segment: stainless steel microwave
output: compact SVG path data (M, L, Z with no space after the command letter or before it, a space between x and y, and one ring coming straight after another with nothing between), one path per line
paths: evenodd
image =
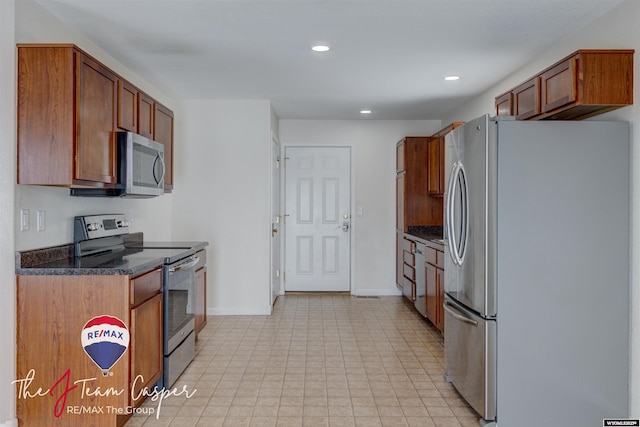
M164 177L165 173L164 152L164 145L140 135L130 132L118 132L117 138L118 142L119 174L120 185L122 189L121 197L152 197L164 194Z
M111 197L134 198L149 198L164 194L164 177L165 173L164 154L164 145L140 135L130 132L117 132L118 183L115 187L70 188L70 195L80 197Z

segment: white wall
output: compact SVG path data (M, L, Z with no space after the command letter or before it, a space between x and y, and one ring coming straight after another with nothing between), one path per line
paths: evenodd
M20 232L16 220L15 225L15 250L21 250L39 248L71 242L73 237L72 220L74 216L93 213L115 212L135 215L131 231L143 231L148 240L169 240L171 236L171 204L172 194L148 200L77 198L69 197L69 189L19 185L15 188L15 204L10 205L18 219L19 209L30 209L31 225L29 231ZM76 31L66 26L55 17L32 0L21 0L15 3L15 41L11 49L3 55L3 59L14 61L15 51L15 43L74 43L122 76L170 108L174 109L177 122L181 118L179 112L175 111L174 101L121 64ZM46 210L46 230L42 232L36 231L35 220L37 210ZM9 80L3 72L3 83L12 85L10 93L15 93L15 78ZM176 182L176 193L180 186ZM16 104L2 103L6 106ZM15 61L12 66L12 73L15 66ZM176 139L176 146L181 143ZM15 145L14 137L11 146ZM179 148L176 153L180 156Z
M634 84L634 105L595 117L589 120L622 120L631 122L631 207L631 290L630 300L631 310L631 342L630 363L631 367L630 386L630 408L632 417L640 418L640 132L636 131L640 123L640 27L637 22L640 17L640 3L636 0L627 0L603 17L576 34L560 41L535 58L530 63L449 116L447 121L466 121L485 113L495 114L494 97L526 80L540 70L579 49L635 49L634 66L635 71ZM599 314L594 314L595 322Z
M15 179L15 82L15 76L14 0L1 0L0 5L0 77L0 127L0 196L0 284L3 296L0 300L0 318L4 326L0 330L0 340L3 344L0 348L0 410L0 425L17 425L15 418L15 388L11 383L15 378L15 294L13 207Z
M335 145L352 147L352 183L354 204L352 208L353 241L352 272L352 293L358 295L396 295L400 293L395 284L395 253L396 249L395 222L395 153L396 142L405 136L432 135L441 129L442 122L438 120L404 121L385 121L363 120L346 121L302 120L280 120L280 140L283 146L290 145L307 145L312 146ZM356 216L356 207L363 207L363 217Z
M270 102L262 100L187 100L182 102L183 117L176 125L176 134L180 142L180 154L175 163L180 189L173 197L173 238L177 240L206 240L210 243L207 254L207 313L212 314L271 314L269 256L271 233L269 191L272 115Z

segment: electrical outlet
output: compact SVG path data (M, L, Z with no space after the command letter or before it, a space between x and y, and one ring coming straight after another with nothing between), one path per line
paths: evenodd
M36 227L37 231L45 231L46 227L46 211L42 210L38 210L37 212L37 216Z
M30 226L30 213L29 209L21 209L20 212L20 231L28 231Z

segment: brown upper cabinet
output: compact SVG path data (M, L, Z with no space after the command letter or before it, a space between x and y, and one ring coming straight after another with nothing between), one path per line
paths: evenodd
M518 120L558 119L563 120L579 120L633 104L633 60L634 50L578 50L549 67L519 86L496 97L496 115L514 114Z
M118 128L132 132L137 132L138 128L138 90L135 86L123 79L118 79Z
M165 175L164 179L165 187L165 192L171 192L173 188L173 133L174 129L173 126L174 119L173 112L164 106L156 102L154 104L154 135L153 139L158 142L164 144Z
M442 224L442 201L429 196L427 187L428 173L428 144L430 137L407 136L398 142L396 146L396 165L398 169L396 176L396 199L397 219L396 226L397 230L406 232L409 226L426 226Z
M117 183L117 159L116 132L122 130L136 132L165 144L166 165L165 190L170 192L173 187L172 177L173 143L173 113L73 44L18 44L17 152L17 184L27 184L72 187L114 187Z
M116 158L115 135L113 131L116 127L117 76L92 58L72 45L18 45L18 103L17 107L18 135L18 183L64 186L113 186L116 182Z
M455 128L463 124L462 122L455 122L440 131L429 139L428 144L428 182L427 180L428 193L433 196L443 196L445 191L444 163L445 145L445 136Z
M154 105L155 101L150 96L143 92L138 91L137 98L138 129L138 133L148 138L153 139L154 125L154 111L155 113Z

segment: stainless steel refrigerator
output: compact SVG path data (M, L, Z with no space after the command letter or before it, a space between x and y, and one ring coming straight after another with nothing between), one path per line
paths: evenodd
M627 122L599 121L519 121L482 116L454 130L445 139L445 175L449 181L445 197L445 328L444 337L446 378L482 417L482 424L503 427L558 426L599 426L605 418L628 416L630 231L629 128Z

